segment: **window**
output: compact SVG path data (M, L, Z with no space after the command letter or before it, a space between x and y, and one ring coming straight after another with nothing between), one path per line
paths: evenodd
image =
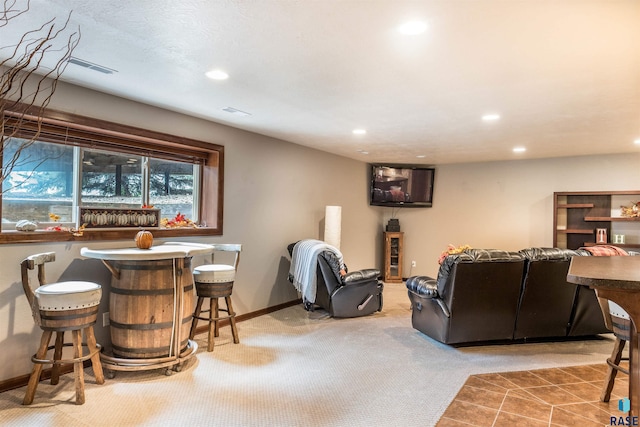
M2 228L0 243L27 241L70 240L90 238L86 236L60 237L44 231L52 227L52 215L58 225L74 228L83 222L78 218L79 208L120 208L137 209L150 205L159 210L161 217L170 219L181 213L201 227L187 229L160 229L153 231L162 235L209 235L222 233L222 175L223 147L221 146L58 112L46 113L41 122L27 111L5 114L3 131L4 147L2 153L3 169L11 168L2 185ZM138 231L124 229L100 230L88 229L84 233L92 233L91 239L123 238ZM38 231L31 233L15 232L15 222L24 219L38 223ZM58 119L62 114L66 120Z
M50 223L49 212L54 213L71 212L73 203L73 183L71 166L73 162L73 147L37 142L27 146L18 152L19 147L24 145L27 141L17 138L10 138L5 143L3 154L3 167L6 168L8 159L16 157L17 160L12 171L3 182L2 211L2 230L14 229L15 223L23 218L42 224ZM63 219L67 222L74 221L70 216Z

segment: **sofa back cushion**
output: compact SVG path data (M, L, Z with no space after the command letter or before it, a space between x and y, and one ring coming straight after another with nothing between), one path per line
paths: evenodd
M593 335L606 332L604 322L595 293L592 289L567 282L566 278L572 256L591 256L591 252L580 249L576 250L557 248L528 248L520 251L526 258L525 270L517 320L514 330L514 339L564 337Z
M520 251L526 258L526 262L518 315L514 330L514 339L561 337L566 337L570 325L578 291L578 286L567 282L566 277L572 256L588 256L589 252L557 248L528 248Z
M502 263L523 263L524 257L521 253L494 249L468 249L461 253L449 255L446 257L440 266L437 278L438 290L441 295L450 280L450 276L452 272L458 264Z
M497 250L472 249L460 254L448 256L442 264L438 278L438 291L451 313L446 342L451 343L464 343L511 339L515 322L525 259L520 253Z

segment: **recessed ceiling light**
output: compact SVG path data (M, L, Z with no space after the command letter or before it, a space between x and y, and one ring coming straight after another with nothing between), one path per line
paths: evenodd
M524 147L515 147L514 149L513 147L513 152L516 153L521 153L526 151L526 148Z
M398 31L402 34L407 35L417 35L423 33L427 28L427 24L421 21L410 21L403 24L398 27Z
M227 73L222 70L218 69L214 69L207 72L205 74L208 78L216 80L226 80L229 76Z
M640 138L639 138L635 140L634 143L638 145L640 145Z
M361 128L359 129L354 129L352 132L353 134L358 135L363 135L367 133L366 129L361 129Z
M357 150L357 152L361 153L359 154L368 155L369 153L370 152L363 150Z
M420 158L424 158L427 156L425 155L418 155L415 157Z
M498 114L493 113L491 114L486 114L482 116L482 120L485 121L495 121L500 119L500 115Z

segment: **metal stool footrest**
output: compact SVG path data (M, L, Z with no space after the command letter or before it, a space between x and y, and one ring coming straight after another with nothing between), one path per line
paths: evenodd
M229 312L228 308L218 308L219 313L220 312L225 312L229 315L226 316L210 318L211 317L197 316L191 316L194 318L205 321L210 322L220 321L221 320L228 319L235 316L235 312L233 315ZM206 309L208 310L203 310L199 313L203 314L206 313L210 313L211 309Z
M627 375L629 375L629 370L614 363L611 359L612 358L607 358L606 362L610 367ZM621 358L621 361L628 361L629 359L628 357L625 357Z
M96 343L96 350L91 351L87 354L77 358L67 359L38 359L36 354L32 355L31 359L33 363L44 364L65 364L72 363L83 362L92 358L95 354L99 353L102 349L102 345ZM71 343L63 343L63 347L71 347L74 345ZM47 351L53 350L55 349L55 345L47 346ZM82 348L88 348L88 345L86 343L82 343Z

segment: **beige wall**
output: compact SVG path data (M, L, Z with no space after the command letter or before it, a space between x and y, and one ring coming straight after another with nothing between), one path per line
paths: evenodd
M396 215L405 234L405 275L437 275L437 259L448 244L459 245L467 244L477 248L493 248L516 250L532 246L551 247L553 243L553 193L557 191L587 191L640 190L640 152L631 154L575 157L569 158L513 161L439 166L436 172L433 209L401 209ZM386 207L384 221L388 221L392 211ZM417 265L411 270L411 260L415 260ZM640 224L635 231L640 235Z
M225 187L224 236L193 241L242 243L244 248L234 291L234 306L239 313L248 313L295 299L296 293L286 279L288 266L286 244L302 238L320 238L325 205L342 205L342 251L351 270L381 266L383 229L392 209L368 206L368 166L363 163L247 132L68 85L61 84L51 107L56 109L225 145ZM458 244L468 243L476 247L496 247L514 250L529 246L551 246L552 192L557 191L638 189L640 182L640 154L563 159L438 166L435 185L434 207L430 209L401 209L397 215L405 235L405 276L412 274L436 274L438 253L449 243ZM0 326L0 381L28 373L30 366L28 356L35 352L39 337L21 288L18 264L28 254L55 250L58 258L49 271L49 280L70 277L100 281L108 292L109 276L103 266L95 260L84 260L79 256L80 247L124 247L131 241L68 244L0 245ZM98 324L96 330L98 341L108 342L107 330ZM101 312L108 310L108 297L103 297ZM417 261L417 267L409 271L411 259Z

